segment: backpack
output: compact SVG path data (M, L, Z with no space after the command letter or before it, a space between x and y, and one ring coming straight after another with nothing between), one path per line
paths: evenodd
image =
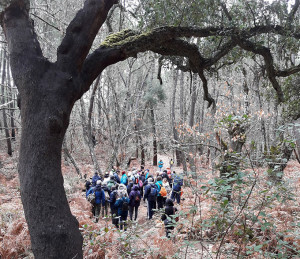
M149 196L154 197L158 196L157 195L157 189L156 188L151 186L150 188L150 192Z
M116 185L115 184L115 182L111 180L107 182L107 187L109 191L111 190L112 186Z
M142 180L139 180L138 184L141 189L143 187L143 183Z
M160 185L161 187L161 189L159 193L162 197L166 197L167 196L167 192L165 188L165 187Z
M123 212L128 211L129 207L129 206L128 202L123 200L122 206L122 210Z
M140 199L139 194L136 194L135 197L135 202L140 202Z
M87 200L92 204L96 203L95 202L95 192L90 193L87 197Z

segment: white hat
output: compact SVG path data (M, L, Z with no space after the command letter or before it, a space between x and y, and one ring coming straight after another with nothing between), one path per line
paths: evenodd
M101 180L97 180L96 184L99 185L101 185Z

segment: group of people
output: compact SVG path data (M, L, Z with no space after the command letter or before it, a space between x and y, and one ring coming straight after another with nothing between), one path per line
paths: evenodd
M174 206L174 201L180 203L181 190L183 185L183 180L182 176L171 170L162 170L152 174L149 169L144 170L143 165L140 170L133 169L127 172L113 169L110 173L106 172L103 179L96 171L92 178L86 181L86 197L92 204L92 212L94 217L94 221L98 222L101 213L103 218L108 216L108 207L110 207L112 222L117 228L126 230L126 224L128 213L131 221L137 221L138 213L142 200L147 206L147 218L151 221L156 209L163 209L162 219L166 226L166 235L169 236L170 231L173 227L170 216L175 215L177 210Z

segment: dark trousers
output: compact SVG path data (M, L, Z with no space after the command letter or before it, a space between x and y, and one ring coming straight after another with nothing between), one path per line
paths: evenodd
M159 209L163 208L164 204L164 201L162 196L158 196L157 199L157 203L158 209Z
M180 203L180 191L178 192L174 191L173 190L171 194L171 198L174 202L176 198L176 201L179 205Z
M148 199L148 209L147 207L148 211L148 219L152 219L152 217L154 213L153 209L156 209L156 203L155 199L154 201L149 201Z
M117 214L117 209L115 208L111 208L112 223L113 224L117 227L118 227L118 222L119 220Z
M135 212L134 220L136 221L138 215L138 211L139 205L135 205L137 206L129 206L129 212L131 222L133 219L133 213Z
M170 238L170 234L171 232L174 228L174 226L170 226L171 222L170 224L169 220L166 219L164 222L165 226L166 237L169 238Z
M127 229L127 222L126 224L128 213L127 215L127 211L125 216L125 214L121 214L119 217L119 229L122 230L123 230L123 227L125 232Z
M101 208L101 203L99 204L94 204L93 208L94 210L94 216L97 223L98 221Z
M144 187L140 187L140 191L141 197L143 197L144 189Z
M163 197L163 205L164 207L167 199L167 197Z

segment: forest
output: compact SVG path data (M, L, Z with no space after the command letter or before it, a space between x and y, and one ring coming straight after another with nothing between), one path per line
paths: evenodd
M0 258L90 258L190 258L300 258L300 8L300 0L30 0L0 0ZM96 200L90 202L89 194L94 192ZM152 186L157 191L152 202ZM125 190L125 194L121 188L126 177ZM132 220L134 206L138 212ZM113 187L108 187L108 181L114 181ZM139 198L132 194L136 188ZM102 200L97 202L98 192Z

